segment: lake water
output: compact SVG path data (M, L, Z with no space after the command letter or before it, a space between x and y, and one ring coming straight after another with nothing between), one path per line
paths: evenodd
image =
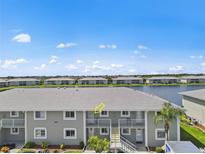
M179 92L186 91L201 89L204 89L205 87L205 86L144 86L142 87L131 87L134 89L149 93L155 95L159 96L160 97L165 99L178 105L182 105L182 100L181 95L178 94Z

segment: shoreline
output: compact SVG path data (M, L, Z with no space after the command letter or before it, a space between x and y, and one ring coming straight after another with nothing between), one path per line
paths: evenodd
M180 83L176 84L106 84L90 85L77 85L79 84L73 85L41 85L25 86L16 86L2 87L1 86L0 91L11 90L9 89L20 88L62 88L69 87L67 88L72 87L72 88L79 87L147 87L145 86L150 87L161 87L165 86L166 87L171 86L169 87L178 86L205 86L205 83L195 83L183 84Z

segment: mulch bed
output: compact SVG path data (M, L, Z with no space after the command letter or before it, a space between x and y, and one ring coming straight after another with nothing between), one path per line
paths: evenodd
M201 130L205 133L205 127L199 124L195 125L195 127L199 128Z

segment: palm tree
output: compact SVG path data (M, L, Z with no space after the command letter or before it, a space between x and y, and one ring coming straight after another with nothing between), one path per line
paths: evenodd
M168 140L168 134L171 123L175 120L180 116L184 114L184 110L178 107L174 106L171 103L167 102L169 103L164 103L163 107L157 115L155 115L154 120L154 121L156 125L160 123L164 124L165 134L165 139Z

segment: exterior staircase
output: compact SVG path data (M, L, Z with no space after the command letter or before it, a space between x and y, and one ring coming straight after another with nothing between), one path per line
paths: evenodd
M135 153L137 152L136 147L135 145L125 138L120 135L120 131L119 128L117 128L113 127L111 133L111 140L110 149L116 150L120 150L126 153Z

